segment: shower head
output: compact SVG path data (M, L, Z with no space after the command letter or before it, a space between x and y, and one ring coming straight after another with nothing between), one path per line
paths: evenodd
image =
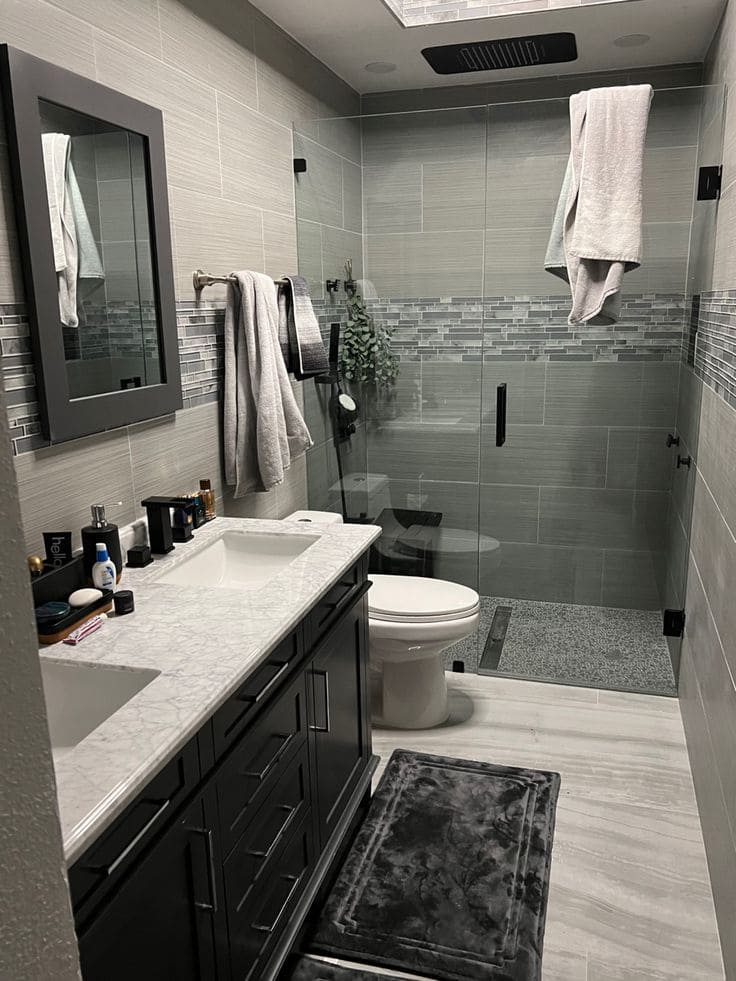
M423 49L422 54L436 73L446 75L463 73L498 71L575 61L578 55L575 34L564 32L458 44L436 46Z

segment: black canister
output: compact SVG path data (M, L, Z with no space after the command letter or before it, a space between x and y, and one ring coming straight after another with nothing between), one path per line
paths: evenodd
M105 513L105 505L91 505L92 523L81 530L84 570L87 580L91 583L92 569L96 561L96 543L102 543L106 546L108 555L116 568L116 582L119 582L122 574L123 562L118 526L107 521Z

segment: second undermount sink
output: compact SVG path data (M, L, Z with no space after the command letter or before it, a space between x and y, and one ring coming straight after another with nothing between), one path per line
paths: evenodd
M58 759L68 753L158 676L159 672L154 670L117 667L59 661L41 657L41 670L51 744L54 757Z
M277 534L257 532L226 532L219 538L159 577L157 582L181 585L217 586L231 588L243 585L261 585L266 583L292 562L318 540L318 536L295 534Z

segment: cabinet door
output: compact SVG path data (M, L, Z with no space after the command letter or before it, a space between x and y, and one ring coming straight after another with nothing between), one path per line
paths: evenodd
M367 683L367 601L364 595L343 616L327 635L314 656L309 669L311 704L310 736L312 740L315 776L315 807L321 847L325 845L342 813L346 803L371 758L371 738Z
M168 978L178 981L215 981L214 920L218 910L211 834L205 826L202 803L198 800L179 818L140 862L78 937L83 981L161 981Z

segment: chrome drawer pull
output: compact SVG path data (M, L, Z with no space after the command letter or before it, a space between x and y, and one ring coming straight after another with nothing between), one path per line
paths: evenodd
M258 924L252 924L252 929L259 932L269 933L273 933L286 909L299 882L302 876L287 875L283 875L279 877L287 883L291 883L291 887L278 913L271 926L267 926Z
M331 728L330 715L330 702L329 679L329 675L327 671L313 669L313 675L322 677L324 681L325 715L325 726L320 726L315 724L310 725L310 729L318 733L329 733Z
M158 821L171 803L170 798L162 802L150 802L159 804L158 808L154 814L117 857L108 866L90 866L93 871L101 872L108 876L112 875L125 859Z
M256 695L250 695L238 696L236 700L248 703L256 704L263 700L273 689L278 682L288 670L291 662L287 662L282 664L278 671L262 689Z
M218 912L218 907L213 836L212 830L207 828L192 827L187 830L193 833L204 836L207 848L208 864L208 880L211 903L195 902L195 907L201 910L207 911L214 914Z
M290 744L296 736L296 733L285 734L281 733L275 733L276 738L284 740L283 744L280 748L275 756L273 757L262 771L247 771L242 774L243 776L257 780L259 783L263 782L278 763Z
M251 850L246 852L247 856L267 860L271 856L278 844L282 839L290 825L297 808L289 805L282 805L277 809L287 812L288 816L278 833L267 850Z

